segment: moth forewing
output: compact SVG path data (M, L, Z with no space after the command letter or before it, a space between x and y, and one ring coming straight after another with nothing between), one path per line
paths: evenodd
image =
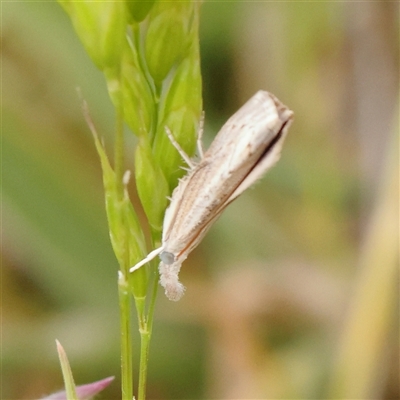
M180 179L178 186L174 190L170 200L170 204L166 211L164 216L162 238L162 243L166 243L170 235L170 230L174 224L178 209L181 207L181 203L183 199L186 187L189 181L190 172L186 176Z
M254 167L236 189L233 193L228 200L228 204L231 202L248 188L254 184L257 180L261 179L264 174L279 161L284 141L286 137L287 133L292 121L292 113L287 121L287 122L283 124L282 130L277 134L275 143L271 143L271 147L267 149L265 153L262 157Z
M248 141L251 134L252 127L258 127L266 124L270 124L270 121L275 121L278 115L275 103L275 97L265 91L259 91L251 98L234 114L230 117L217 134L206 153L214 155L221 150L226 151L229 146L239 147L239 141L243 140ZM232 152L232 147L230 149Z
M172 195L171 201L164 218L162 242L162 247L150 253L152 258L158 253L161 259L160 270L160 281L170 299L177 300L182 296L184 289L178 278L181 265L188 255L199 243L213 223L228 204L250 186L278 161L284 140L294 114L274 96L266 91L259 91L226 122L199 163L195 165L179 183ZM151 259L150 255L139 265ZM138 267L134 266L131 271Z

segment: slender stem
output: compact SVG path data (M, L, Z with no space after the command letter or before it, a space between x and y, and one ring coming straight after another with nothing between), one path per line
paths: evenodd
M143 305L136 302L136 306L139 318L139 328L141 341L139 375L138 392L138 400L145 400L146 396L146 390L148 367L150 344L152 332L155 304L158 286L158 271L154 280L153 290L147 315L146 318Z
M150 337L151 335L147 328L147 324L145 322L144 328L140 332L141 341L140 362L139 378L138 393L138 400L145 400L146 396L147 373L148 369L149 348L150 342Z
M155 272L155 279L154 279L152 295L150 302L148 314L148 329L151 335L152 331L154 316L155 306L158 290L159 284L159 276L158 267Z
M132 400L133 396L133 384L132 379L133 375L132 368L133 363L132 360L132 347L131 316L131 296L128 283L123 274L119 272L118 286L119 294L120 317L121 341L121 382L122 400Z
M127 226L125 231L123 248L124 250L123 261L120 265L120 269L118 281L119 302L120 312L120 335L121 357L121 384L122 400L132 400L133 396L133 368L132 345L131 312L131 295L127 278L129 275L129 251L128 236L129 228ZM119 199L122 205L124 197L124 192L122 180L123 175L124 155L123 117L122 112L117 109L115 143L115 155L114 166L118 188Z

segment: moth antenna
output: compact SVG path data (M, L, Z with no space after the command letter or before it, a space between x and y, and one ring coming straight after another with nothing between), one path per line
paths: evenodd
M202 140L204 129L205 113L203 110L202 112L199 123L199 128L197 134L197 148L199 156L201 160L204 158L204 152Z
M165 130L168 137L172 144L176 149L187 164L190 168L190 169L194 169L195 165L192 162L190 158L185 152L176 140L173 135L170 129L166 126L165 125Z
M131 267L129 271L131 273L138 269L153 259L160 253L164 250L163 246L162 246L158 248L149 253L145 258L138 263Z

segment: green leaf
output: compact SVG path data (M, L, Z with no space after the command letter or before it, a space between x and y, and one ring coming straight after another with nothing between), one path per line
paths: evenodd
M133 44L127 41L126 43L121 66L120 78L115 76L111 69L110 74L106 70L109 93L115 106L121 110L125 120L134 134L140 137L151 134L155 113L155 102L148 82L139 62L139 56L136 49Z
M80 1L66 0L59 0L60 4L69 15L76 31L91 58L98 68L102 70L106 68L118 68L124 47L124 41L126 33L128 12L123 2L113 1L99 1L95 2L87 0Z
M144 20L153 6L155 2L155 0L128 0L126 3L131 16L135 22L140 22Z
M110 237L113 249L120 266L120 268L125 277L129 276L129 268L143 258L146 253L145 239L137 217L129 198L126 188L122 186L122 182L118 182L115 173L111 167L104 149L96 135L94 135L96 148L100 157L103 174L103 184L105 189L106 209L109 227ZM130 280L134 287L134 295L140 297L145 297L147 290L147 274L145 268L141 268L132 275L134 279ZM124 183L125 187L127 182Z
M162 228L164 213L168 203L167 196L170 194L168 184L161 169L158 165L153 156L149 142L143 138L140 142L136 149L135 158L135 167L136 183L139 197L143 206L150 225L154 231L161 232Z
M163 81L176 63L185 57L189 46L191 42L189 34L195 5L191 2L160 2L152 10L149 17L149 22L145 44L145 56L149 71L158 86Z
M172 82L165 98L161 105L160 118L161 122L157 130L153 146L154 150L154 155L168 180L171 190L176 186L178 177L182 176L182 171L179 167L183 164L182 158L170 142L165 132L165 126L168 126L175 138L189 156L193 155L195 149L195 145L202 106L201 89L201 79L199 57L198 40L194 40L187 58L180 64L175 73Z
M177 184L177 179L185 173L181 167L185 164L181 156L171 143L165 131L165 126L168 127L185 152L189 155L193 155L196 141L196 134L198 123L198 119L196 115L185 107L181 107L180 109L170 112L164 121L160 125L156 135L156 139L154 145L154 157L167 178L171 192Z

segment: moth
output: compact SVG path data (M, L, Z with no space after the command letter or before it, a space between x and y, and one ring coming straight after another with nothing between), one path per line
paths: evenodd
M182 297L185 289L178 276L182 263L193 249L198 245L206 233L228 205L261 177L279 160L283 143L293 120L293 113L272 94L266 91L259 91L249 100L224 124L207 151L203 153L201 145L202 123L200 127L198 145L201 159L196 164L187 156L167 128L167 135L189 166L188 173L179 182L173 193L163 221L162 245L149 253L147 257L131 268L131 273L159 255L161 261L159 266L160 284L164 287L166 296L171 300L176 301Z

